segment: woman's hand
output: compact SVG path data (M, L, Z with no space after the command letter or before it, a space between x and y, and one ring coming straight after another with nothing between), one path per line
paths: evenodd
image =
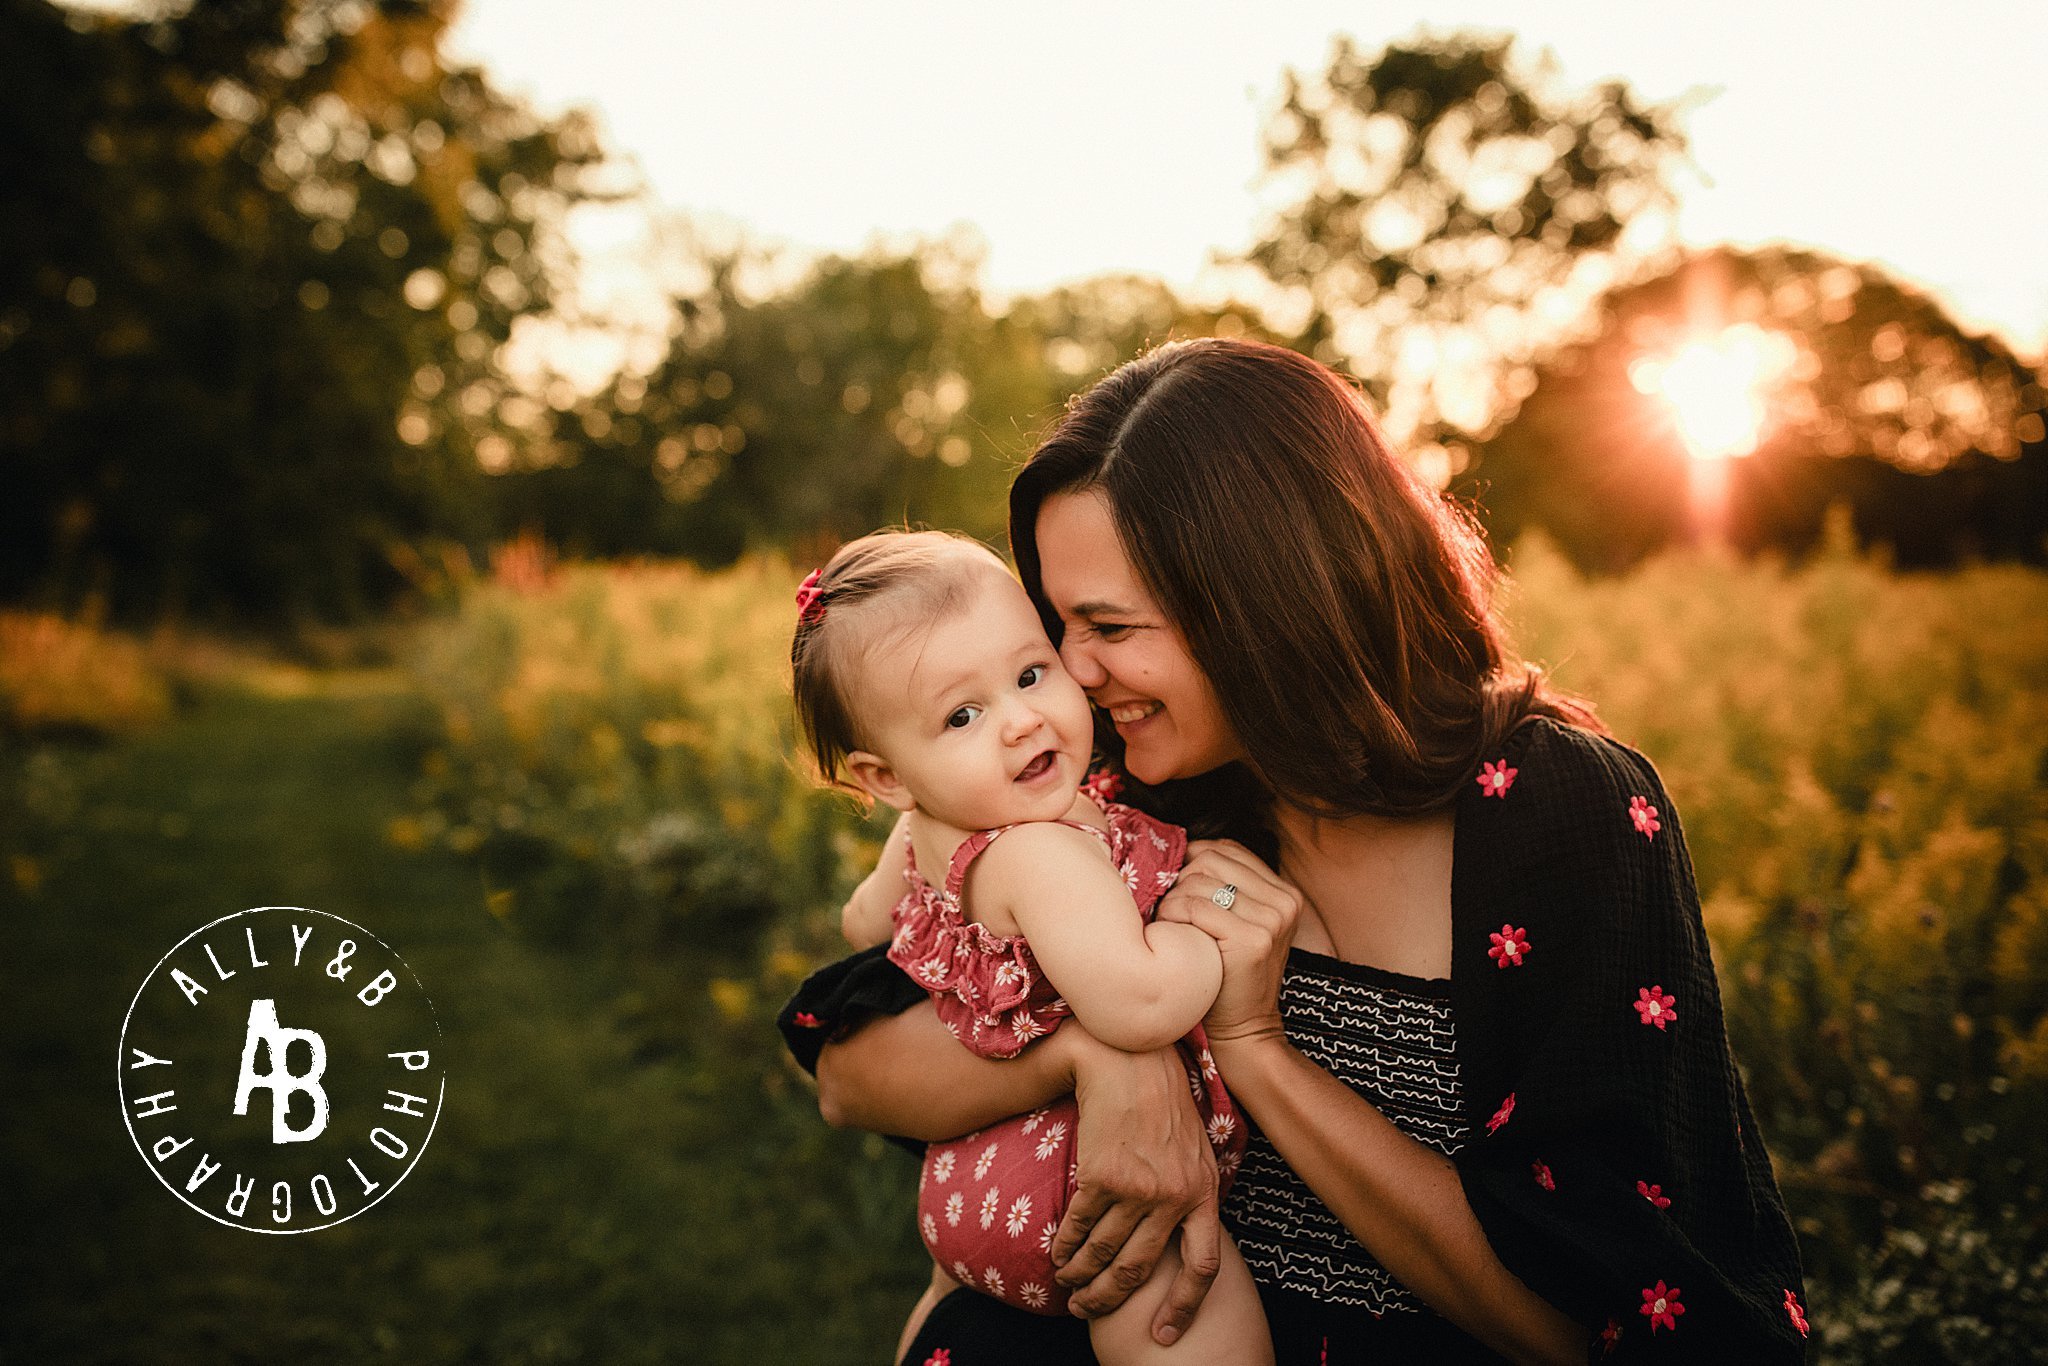
M1242 845L1228 840L1193 841L1178 880L1158 903L1157 918L1193 924L1216 939L1223 959L1223 984L1204 1022L1212 1045L1263 1036L1284 1037L1278 1007L1279 988L1303 901L1301 893ZM1226 910L1213 899L1218 890L1227 885L1235 889L1234 901Z
M1132 1055L1096 1043L1075 1054L1077 1187L1051 1249L1058 1282L1076 1289L1070 1304L1077 1316L1094 1317L1114 1309L1145 1282L1178 1228L1182 1268L1152 1324L1155 1340L1168 1345L1185 1330L1218 1272L1221 1251L1214 1156L1189 1091L1186 1069L1173 1048ZM1070 1024L1052 1036L1084 1035Z

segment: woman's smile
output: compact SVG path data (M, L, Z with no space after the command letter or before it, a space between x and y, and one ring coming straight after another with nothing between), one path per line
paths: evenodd
M1044 593L1064 624L1060 654L1068 671L1112 721L1125 744L1124 764L1130 773L1146 783L1193 776L1244 756L1240 742L1222 712L1211 682L1189 653L1184 637L1157 604L1125 552L1105 498L1098 492L1053 495L1043 504L1035 527Z

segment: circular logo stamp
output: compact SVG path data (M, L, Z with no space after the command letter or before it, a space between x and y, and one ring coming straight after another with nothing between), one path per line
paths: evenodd
M309 1232L351 1219L387 1196L412 1169L433 1131L445 1091L438 1026L431 1002L404 960L374 934L338 916L303 908L262 907L231 914L195 930L164 956L141 985L122 1027L118 1079L123 1117L142 1157L165 1187L194 1210L231 1227L276 1234Z

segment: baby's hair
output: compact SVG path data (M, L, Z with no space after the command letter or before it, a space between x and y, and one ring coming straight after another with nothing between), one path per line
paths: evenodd
M820 779L830 786L865 796L844 777L843 762L852 751L866 747L866 731L848 692L849 675L864 649L874 644L873 625L935 619L965 603L968 580L959 568L977 558L1007 574L1005 565L986 545L960 534L936 531L884 530L842 545L818 573L815 596L801 609L791 647L794 705Z

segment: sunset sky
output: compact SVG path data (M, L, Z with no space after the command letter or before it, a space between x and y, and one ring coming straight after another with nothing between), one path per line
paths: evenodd
M1258 220L1258 135L1286 67L1317 70L1340 30L1368 49L1415 32L1415 7L1378 4L1041 3L1028 5L659 4L633 0L468 0L452 48L549 110L580 103L597 111L612 147L635 158L662 205L799 250L851 251L970 224L986 243L986 285L1001 295L1113 270L1143 272L1200 293L1211 254L1245 247ZM1651 99L1698 92L1689 126L1703 176L1682 186L1681 237L1692 242L1789 240L1880 263L1947 300L1966 324L1998 330L2032 357L2048 342L2048 108L2040 89L2048 58L2048 4L1986 0L1847 6L1815 0L1728 0L1691 9L1608 0L1443 0L1428 7L1434 28L1517 32L1532 51L1550 47L1573 85L1619 75ZM586 228L585 243L599 258L628 231L617 223Z

